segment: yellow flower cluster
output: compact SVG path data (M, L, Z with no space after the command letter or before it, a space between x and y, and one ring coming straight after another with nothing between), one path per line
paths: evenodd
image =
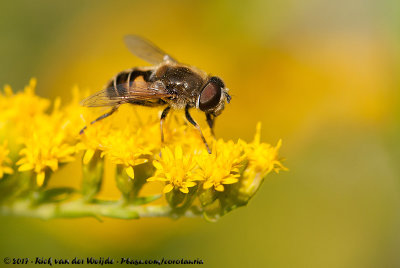
M35 95L36 80L32 79L22 92L14 93L9 86L5 86L4 90L0 95L0 143L0 178L13 175L13 168L19 172L30 172L35 179L37 185L43 187L51 174L57 171L62 163L74 161L79 153L83 151L82 166L88 166L95 161L102 161L106 158L119 167L123 167L130 179L137 180L135 174L137 166L148 163L152 175L141 179L145 182L159 182L164 183L163 194L177 194L194 196L212 192L210 202L219 199L219 194L226 193L223 198L230 194L247 194L246 201L255 193L245 188L255 184L252 178L263 178L271 171L285 170L278 156L281 140L275 147L260 141L261 124L257 124L257 131L253 142L215 140L207 129L203 130L207 140L212 147L212 154L208 153L196 129L187 124L177 111L168 117L164 126L165 144L161 144L159 119L154 109L145 109L139 112L134 105L123 105L111 116L91 125L90 122L106 110L80 108L79 102L82 97L76 87L73 91L73 99L71 103L62 106L59 98L53 102ZM88 128L80 135L80 131L86 124ZM12 144L11 157L7 141ZM103 172L102 167L98 171Z
M242 145L235 144L231 141L226 143L221 140L217 140L214 144L211 155L206 150L196 151L190 151L183 153L182 145L176 145L175 150L175 154L173 154L170 148L166 147L161 150L161 156L154 160L152 164L156 167L156 172L154 176L148 179L148 181L162 181L167 183L164 189L164 194L174 189L178 189L183 193L188 193L188 187L192 187L197 185L196 180L202 185L203 189L208 189L212 187L217 191L222 192L224 188L223 184L232 184L238 182L239 172L239 168L243 163L244 157Z
M73 156L76 151L76 137L68 136L69 121L70 120L64 112L60 110L60 101L58 98L53 105L53 110L49 113L46 112L50 106L50 101L35 95L36 80L32 79L29 85L25 87L24 91L14 94L9 86L5 86L4 93L0 98L2 114L0 120L2 127L2 135L22 146L19 152L20 157L16 164L20 172L28 171L32 170L37 176L37 183L40 187L44 182L45 178L45 173L50 170L54 172L58 169L60 163L69 162L73 160Z

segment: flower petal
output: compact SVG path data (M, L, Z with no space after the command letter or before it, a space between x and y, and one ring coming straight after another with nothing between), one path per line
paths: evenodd
M130 166L125 169L125 170L128 176L132 179L136 178L134 176L134 170L132 166Z
M186 181L186 187L192 187L196 186L196 183L192 181L188 181L187 183Z
M222 192L224 191L224 186L221 184L219 185L216 187L215 186L215 190Z
M172 184L168 184L163 188L163 192L164 194L170 192L172 189L173 191L174 186Z
M142 159L144 158L135 160L135 165L138 165L148 162L148 159Z
M229 177L222 180L223 185L224 184L232 184L238 182L238 179L233 177Z
M213 186L213 182L211 181L206 181L203 185L203 189L208 189L212 187Z
M179 190L183 193L187 194L189 191L187 187L180 187Z
M85 165L89 164L90 160L93 158L95 151L92 149L88 149L85 153L83 159L83 164Z
M21 165L18 169L18 171L24 172L25 171L32 170L34 168L33 164L29 163L28 163Z
M45 178L45 172L43 171L39 173L38 172L36 179L38 186L42 186L44 182Z
M13 174L14 170L12 168L8 167L3 167L3 172L7 174Z
M159 170L162 170L163 168L160 162L156 160L155 159L152 163L155 168Z

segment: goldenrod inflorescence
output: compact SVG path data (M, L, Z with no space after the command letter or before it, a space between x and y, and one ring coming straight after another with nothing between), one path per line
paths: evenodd
M6 86L0 96L0 193L4 193L0 200L0 209L3 213L35 215L43 218L93 216L105 216L121 218L133 218L148 216L185 216L202 215L209 219L215 219L235 208L246 204L258 189L267 174L273 171L286 170L278 156L281 140L275 147L260 141L261 124L258 124L254 140L249 143L242 140L235 142L214 139L208 130L204 131L206 138L212 145L212 154L208 153L197 131L178 116L168 118L164 127L165 143L161 144L159 120L155 113L138 113L133 105L124 105L112 116L87 127L82 136L78 133L93 117L93 112L80 106L79 101L82 97L76 87L73 91L73 99L70 104L62 105L59 98L53 102L35 95L36 80L32 79L22 92L13 93L10 86ZM62 164L82 159L83 183L78 195L77 189L65 188L47 188L48 182ZM115 176L116 184L122 195L122 200L106 201L97 199L104 175L104 162L106 158L116 166ZM162 193L146 197L140 196L140 190L145 184L163 183ZM167 203L162 205L147 205L164 194ZM42 205L41 215L31 212ZM64 195L61 203L58 195Z

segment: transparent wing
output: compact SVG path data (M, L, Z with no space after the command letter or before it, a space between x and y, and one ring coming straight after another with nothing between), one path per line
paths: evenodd
M115 87L109 87L102 90L90 96L82 101L80 105L88 107L93 107L114 106L126 103L138 101L150 101L165 98L173 96L167 92L164 88L158 87L154 87L152 83L145 82L140 81L138 82L132 82L128 88L126 83L122 84L119 84Z
M139 36L135 35L127 35L124 37L124 41L127 47L133 54L142 59L150 63L155 65L163 62L168 61L176 62L176 60L149 41Z
M106 88L88 97L81 101L81 105L83 106L90 107L95 107L112 106L116 106L127 102L127 100L122 97L110 97L108 93L109 89L110 88Z

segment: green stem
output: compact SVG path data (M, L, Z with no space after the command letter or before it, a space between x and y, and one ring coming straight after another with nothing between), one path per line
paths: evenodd
M96 203L85 203L82 199L60 203L43 204L38 206L32 206L29 201L18 201L8 206L0 206L0 215L9 215L16 216L31 217L43 219L66 218L94 217L101 220L101 217L106 217L124 219L135 219L149 217L172 217L172 210L169 206L163 205L144 206L130 205L122 205L118 202ZM198 217L202 215L197 211L193 211L187 210L184 216L187 217Z

